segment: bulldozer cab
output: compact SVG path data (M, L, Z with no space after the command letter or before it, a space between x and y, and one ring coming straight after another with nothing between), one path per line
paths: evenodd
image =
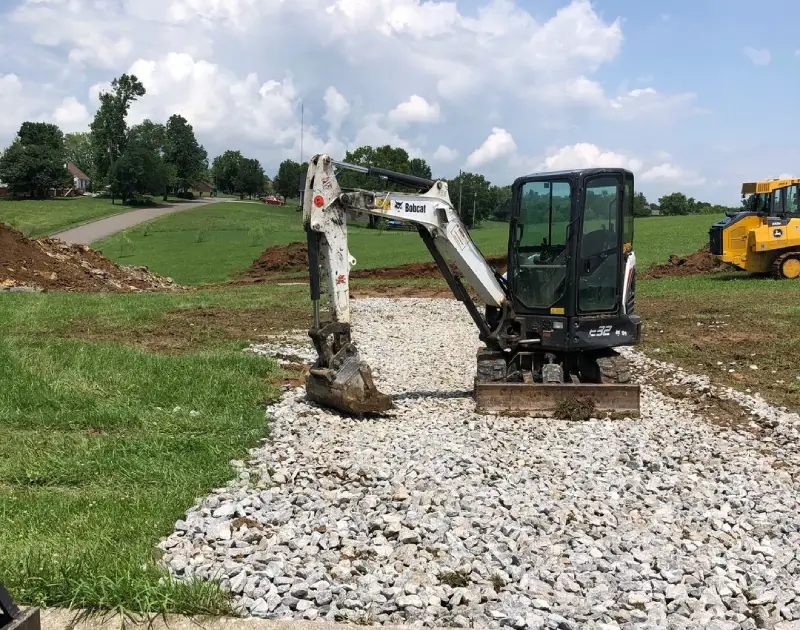
M508 280L517 313L576 316L604 314L614 315L621 312L625 264L633 244L633 173L622 168L597 168L536 174L517 178L512 186L512 203L508 260Z
M747 182L742 184L741 193L744 212L753 212L763 216L773 216L800 215L800 208L798 204L798 189L800 185L800 179L773 179L755 182Z

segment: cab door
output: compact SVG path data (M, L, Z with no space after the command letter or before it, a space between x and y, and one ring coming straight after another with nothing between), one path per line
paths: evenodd
M619 174L604 173L586 177L581 220L582 224L577 268L578 314L601 313L612 313L617 311L621 292L622 246L626 226L622 220L623 183Z

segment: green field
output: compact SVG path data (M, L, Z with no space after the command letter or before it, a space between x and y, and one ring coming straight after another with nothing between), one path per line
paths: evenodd
M186 213L179 213L158 219L145 226L138 226L92 244L106 255L123 264L147 265L154 272L174 278L177 282L188 285L226 281L242 271L267 247L297 241L305 241L301 215L294 206L268 206L258 203L221 203L203 206ZM695 251L706 242L708 228L718 217L708 215L686 217L655 217L637 220L635 227L635 247L640 267L645 268L666 258L672 253L683 254ZM412 262L429 261L431 256L416 232L371 230L359 225L350 225L348 239L351 254L357 259L357 268L390 267ZM508 245L508 223L488 222L470 233L484 255L504 254Z
M641 347L653 357L674 362L691 371L710 375L715 382L760 393L771 402L800 411L800 335L800 282L751 277L741 273L711 275L640 281L637 285L637 310L644 321L644 341Z
M225 612L228 601L214 587L158 583L162 573L155 568L154 545L196 499L230 478L229 460L242 457L268 433L263 405L276 397L282 372L273 361L240 351L248 339L274 328L283 316L298 326L307 310L292 315L291 303L306 304L297 288L278 289L135 295L81 294L5 294L0 303L0 456L0 581L22 602L33 604L204 613Z
M146 201L138 205L123 205L118 201L114 204L108 199L80 196L65 198L52 198L40 200L30 200L26 199L14 200L6 198L0 199L0 221L5 223L22 232L25 236L40 237L119 213L150 205L159 205L163 203L175 203L183 201L176 198L170 198L165 202L160 199Z

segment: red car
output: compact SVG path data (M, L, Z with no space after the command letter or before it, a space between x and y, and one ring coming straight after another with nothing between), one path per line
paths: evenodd
M262 202L266 204L277 205L285 205L285 200L279 197L275 196L266 196L262 198Z

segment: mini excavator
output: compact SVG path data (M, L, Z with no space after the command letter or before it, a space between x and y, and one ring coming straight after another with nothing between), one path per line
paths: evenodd
M328 154L317 154L310 160L303 194L303 221L307 236L310 289L314 320L309 333L318 355L305 381L307 395L315 403L353 415L378 414L393 408L392 398L376 388L369 365L360 357L352 337L348 271L355 262L347 247L347 215L366 214L414 225L455 297L463 303L476 326L481 344L477 351L473 396L478 413L518 416L553 417L561 402L591 401L595 413L615 417L639 415L640 386L633 381L627 362L614 348L636 344L640 340L641 320L634 312L636 258L633 249L634 174L623 168L599 168L541 173L516 178L512 186L507 271L502 274L488 264L471 237L450 200L447 183L375 167L336 162ZM336 168L353 170L417 191L405 193L340 188ZM322 322L320 312L323 276L331 320ZM473 301L462 280L471 285L483 307Z

